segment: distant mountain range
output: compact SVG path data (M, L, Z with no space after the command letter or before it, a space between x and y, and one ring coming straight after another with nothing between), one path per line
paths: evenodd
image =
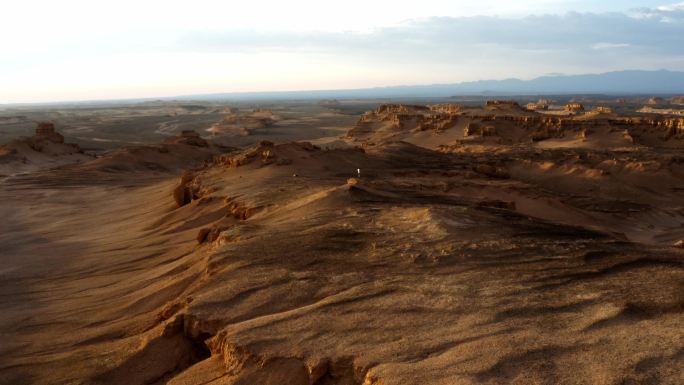
M664 70L654 71L628 70L600 74L544 76L530 80L511 79L499 80L487 80L449 84L406 86L398 86L358 89L336 90L262 92L248 92L182 96L177 98L210 100L215 99L238 100L295 99L309 100L314 99L354 99L377 98L437 98L467 95L537 95L595 94L614 95L661 95L684 94L684 73Z

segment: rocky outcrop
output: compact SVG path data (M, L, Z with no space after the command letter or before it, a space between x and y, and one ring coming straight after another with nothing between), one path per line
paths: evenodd
M278 122L281 119L269 109L263 109L259 108L248 112L240 112L236 111L225 115L220 121L214 124L207 130L215 135L221 134L230 135L245 136L250 135L251 130L267 128Z
M658 108L647 106L645 106L640 109L637 112L649 114L667 115L671 115L684 116L684 109L676 108Z
M192 200L192 189L188 186L194 177L194 176L190 171L185 171L180 178L179 184L174 188L173 192L173 196L174 200L179 207L181 207L191 202Z
M466 109L463 105L457 104L435 104L437 105L433 105L429 106L430 110L434 112L446 114L457 114L462 112Z
M376 110L368 112L361 116L357 123L348 133L347 137L352 137L361 135L372 132L376 123L380 122L386 125L389 129L400 131L409 128L418 131L435 130L440 131L448 129L456 125L458 121L458 117L463 107L459 105L449 104L442 104L431 106L403 105L396 104L388 104L379 106Z
M223 226L217 225L213 225L215 226L203 228L199 230L197 235L196 240L198 244L210 243L216 241L219 237L223 231L227 230L228 228Z
M55 131L55 127L53 123L49 122L38 122L36 129L35 138L40 138L48 140L55 143L64 143L64 138L62 135Z
M174 200L178 207L181 207L201 198L211 192L210 190L202 185L200 178L190 171L185 171L181 176L178 184L174 189L172 194Z
M439 131L443 131L453 127L457 124L459 119L458 115L450 114L434 114L432 115L424 116L420 118L420 122L416 130L422 131L431 130Z
M570 102L572 103L568 103L565 107L565 111L572 113L580 113L585 111L585 107L582 103L574 102Z
M227 211L226 216L234 218L240 220L247 220L255 214L261 210L257 207L248 207L244 202L240 202L230 197L226 197L225 202L227 207Z
M261 166L272 165L287 165L292 164L293 158L291 152L309 152L321 149L308 142L300 142L277 145L269 141L262 141L255 147L247 151L237 155L223 155L215 158L214 163L232 168L236 168L256 162Z
M53 123L47 122L42 122L37 124L35 135L12 140L5 144L0 145L0 175L10 175L23 172L29 172L72 164L86 162L93 159L92 155L85 154L77 144L65 143L64 137L56 131Z
M436 133L446 132L455 127L462 127L463 137L468 138L470 143L478 143L477 138L496 137L502 139L496 143L511 144L526 142L538 142L550 139L571 138L588 139L592 134L620 132L626 141L615 141L616 145L633 144L645 144L649 146L680 146L675 140L684 140L684 119L678 118L630 117L616 117L610 108L598 107L588 114L577 114L585 109L581 103L572 103L567 106L568 112L573 112L572 116L537 113L517 108L502 108L516 105L510 101L491 101L485 109L465 106L445 104L421 108L411 105L385 105L362 116L357 123L348 133L348 137L369 142L389 140L403 140L415 132L432 131ZM612 135L614 141L620 136Z
M420 105L389 104L384 104L386 105L382 105L369 114L375 114L379 115L386 114L414 114L418 112L425 112L429 111L429 107Z
M485 126L475 123L470 122L464 129L464 137L471 137L476 136L480 137L497 136L497 129L492 125L485 125Z
M595 108L594 108L593 112L605 114L612 114L613 112L613 111L610 107L600 106Z
M215 163L229 167L234 168L249 164L259 158L263 164L270 162L272 158L274 144L269 141L261 141L255 148L237 155L221 155L215 159Z
M549 109L549 101L548 101L544 99L540 99L536 102L532 103L528 103L526 107L528 110L535 111L545 111Z
M222 333L208 340L208 346L213 356L222 358L223 370L227 373L234 373L244 380L235 383L245 383L267 385L325 385L329 384L352 385L381 385L382 383L369 374L369 365L365 365L351 357L313 357L305 358L294 356L281 356L261 355L248 347L233 343Z

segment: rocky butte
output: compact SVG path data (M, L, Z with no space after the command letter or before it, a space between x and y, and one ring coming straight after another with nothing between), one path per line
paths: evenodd
M64 137L60 134L55 131L54 123L49 122L39 122L37 124L35 136L38 138L43 138L56 143L64 143Z
M92 160L92 156L85 154L77 144L66 143L63 135L56 131L53 122L40 122L36 124L35 135L14 140L8 143L0 145L0 175L10 175L22 172L28 172L36 170Z

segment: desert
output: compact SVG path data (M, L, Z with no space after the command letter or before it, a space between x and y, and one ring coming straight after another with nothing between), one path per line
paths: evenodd
M109 384L559 384L681 384L684 355L681 327L683 314L684 164L684 119L636 112L624 117L606 109L548 115L511 100L491 100L485 103L381 104L361 113L369 102L347 108L345 121L327 133L311 129L308 140L300 140L301 129L287 141L278 133L313 118L300 114L293 123L281 119L246 136L176 128L157 143L127 145L104 151L50 152L51 162L32 161L32 169L6 175L1 183L3 264L0 297L3 312L0 381L7 384L60 383ZM58 135L53 124L43 123L35 135ZM23 164L20 148L4 165ZM336 104L329 114L341 114Z

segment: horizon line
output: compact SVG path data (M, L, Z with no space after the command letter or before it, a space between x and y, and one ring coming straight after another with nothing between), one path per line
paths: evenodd
M50 101L0 103L0 107L53 105L99 103L107 103L126 102L131 103L151 101L190 101L186 98L217 97L223 95L227 96L272 95L295 93L351 92L356 91L395 89L415 87L426 87L453 86L493 81L519 81L526 82L546 78L555 78L581 76L600 76L614 73L635 72L644 72L653 73L657 72L684 73L684 71L664 69L653 70L633 69L618 70L596 73L554 74L547 74L534 77L528 79L512 77L493 79L483 79L467 81L443 83L432 83L388 85L371 87L349 88L301 89L256 91L226 91L202 93L133 97L125 97L86 99L70 99ZM504 92L497 94L484 95L488 91L479 91L481 92L457 94L450 96L412 96L376 97L359 97L339 98L343 100L358 99L368 100L379 99L399 99L414 98L418 99L431 98L444 98L462 96L509 96L555 95L674 95L670 93L642 93L638 92L628 93L617 92L613 93L560 93L538 92ZM316 99L312 96L304 99Z

